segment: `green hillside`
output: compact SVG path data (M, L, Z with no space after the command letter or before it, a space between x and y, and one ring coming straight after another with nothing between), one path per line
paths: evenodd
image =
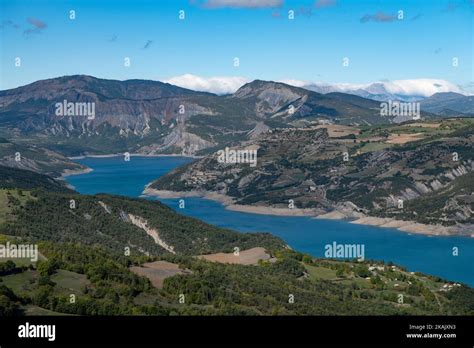
M360 262L317 259L288 249L280 239L264 233L240 233L212 226L191 218L180 215L158 202L107 195L81 195L71 191L51 191L41 190L41 184L52 185L51 180L35 173L16 170L19 175L3 177L0 183L2 206L0 217L0 243L37 244L41 256L36 263L25 259L0 262L0 315L298 315L474 315L474 290L466 286L418 273L414 274L394 265L369 261ZM249 265L211 262L194 257L203 254L235 251L235 246L242 251L262 246L269 257ZM165 276L161 287L152 285L152 278L139 275L137 269L146 270L157 262L161 265L172 266L180 270L177 275ZM76 205L71 208L71 199Z
M63 182L55 180L49 176L33 172L28 170L24 170L3 166L0 165L0 189L8 189L13 188L30 190L37 188L52 192L72 192Z

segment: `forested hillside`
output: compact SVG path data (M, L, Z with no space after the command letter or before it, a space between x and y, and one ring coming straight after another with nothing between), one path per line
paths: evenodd
M363 262L316 259L289 249L281 240L268 234L240 233L215 227L191 218L182 216L158 202L105 195L81 195L65 189L51 178L15 169L16 175L2 175L0 185L0 245L36 243L40 254L38 260L12 258L0 261L0 315L273 315L430 315L435 314L474 315L474 290L466 286L422 274L409 272L398 266L368 260ZM243 251L262 246L269 257L257 259L250 264L239 264L239 250ZM207 261L195 256L219 252L233 252L235 264ZM45 192L43 185L52 189ZM163 283L157 286L157 277Z
M49 176L37 173L27 170L23 170L4 166L0 166L0 189L7 189L13 188L22 189L31 189L40 188L46 191L55 192L57 191L62 192L73 192L68 188L67 188L64 182L55 180Z
M268 233L250 234L243 234L209 225L198 220L180 215L159 202L106 195L97 195L91 196L72 193L46 192L41 190L26 191L20 193L27 199L22 202L17 199L10 199L11 219L0 227L0 233L27 238L34 241L47 240L57 242L78 242L88 245L100 245L113 253L123 253L126 247L136 254L159 255L169 252L162 245L170 246L175 253L186 255L193 255L231 251L236 247L242 250L256 246L268 248L280 248L284 245L282 241ZM143 226L137 225L136 220L143 222ZM9 193L16 193L15 189L10 189ZM156 241L162 241L163 245Z
M129 270L129 266L152 260L145 257L128 257L111 254L100 247L90 247L77 243L48 243L41 243L40 248L48 260L39 262L34 266L17 267L3 273L0 279L0 314L5 315L23 314L50 315L68 314L85 315L396 315L431 315L436 314L459 315L474 315L474 291L469 287L452 285L449 291L442 291L444 282L437 278L411 274L395 266L380 265L382 270L375 275L368 270L368 264L314 260L297 252L283 251L276 253L277 261L273 263L265 262L250 266L221 264L198 260L189 256L166 256L162 258L189 270L189 274L179 275L165 279L163 289L155 289L147 279L136 275Z

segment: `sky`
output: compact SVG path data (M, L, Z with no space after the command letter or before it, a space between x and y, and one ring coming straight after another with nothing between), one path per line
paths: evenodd
M166 81L192 88L223 93L233 91L247 81L258 79L291 82L296 85L320 83L362 85L378 81L389 81L425 91L435 79L448 89L474 92L474 55L473 32L474 0L177 0L0 0L0 90L14 88L42 79L68 75L83 74L112 79L146 79ZM130 58L130 66L125 66L125 58ZM288 17L294 10L294 20Z

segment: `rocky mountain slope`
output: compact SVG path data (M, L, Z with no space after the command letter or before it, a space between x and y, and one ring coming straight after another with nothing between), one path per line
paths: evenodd
M449 114L453 116L460 115L474 115L474 96L466 96L458 93L454 93L437 93L421 101L420 102L422 109L428 112L432 112L441 115L447 115Z
M156 81L136 80L119 81L100 79L91 76L77 75L39 81L25 86L0 92L0 135L11 140L29 140L67 155L75 155L132 152L148 154L165 153L197 154L211 151L220 146L248 139L265 129L286 126L304 126L308 124L321 122L341 124L386 124L392 122L394 117L380 117L380 102L342 93L321 94L281 83L256 80L243 86L232 95L223 96L193 91ZM81 114L58 112L57 103L85 103L95 110L93 117Z
M214 192L231 197L233 204L282 208L288 208L290 200L294 202L294 208L311 209L316 215L337 211L346 217L357 218L365 215L449 226L452 233L468 234L474 232L474 199L473 195L474 179L474 130L472 122L451 120L440 123L422 124L376 128L355 128L339 137L332 128L283 129L266 132L256 139L242 143L233 150L257 149L257 164L255 168L246 163L220 163L216 153L174 171L152 183L148 189L179 191Z
M25 169L48 175L54 177L59 177L64 174L78 173L87 170L87 167L74 162L63 155L45 148L34 145L30 145L30 141L24 141L20 143L9 141L3 138L0 138L0 165L20 169Z

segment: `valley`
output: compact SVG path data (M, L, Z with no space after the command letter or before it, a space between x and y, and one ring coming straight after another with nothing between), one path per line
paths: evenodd
M254 345L323 346L471 345L474 340L474 157L473 0L404 1L308 0L172 0L102 1L0 0L0 348L11 346L187 345L191 346Z
M17 89L0 92L0 242L38 244L39 261L11 260L0 263L0 314L5 315L389 315L472 315L473 282L467 270L472 231L472 135L472 118L451 118L422 110L420 119L400 121L396 115L380 116L380 102L344 93L322 94L282 83L254 80L228 96L197 92L154 81L135 80L117 81L78 75L40 81ZM324 244L361 243L367 255L361 260L324 257ZM54 111L55 102L91 105L95 117L57 115ZM455 246L462 248L459 257L440 257ZM126 152L133 154L126 162L121 156Z
M471 313L467 303L472 295L472 289L461 284L422 274L408 271L402 267L374 261L341 261L317 258L288 249L280 239L265 233L239 233L206 224L179 214L157 202L107 195L80 195L58 183L57 193L41 191L41 184L51 185L46 177L26 170L11 169L12 175L1 180L1 187L6 187L11 196L26 197L21 201L8 198L8 217L0 226L0 241L16 243L23 241L38 243L41 257L39 262L25 264L10 262L2 265L0 280L0 308L2 315L25 314L48 315L72 314L79 315L118 315L122 314L143 315L285 315L402 314L406 315L436 313L452 314ZM157 231L175 253L162 246L140 226L136 226L130 218L131 214L147 220L146 224ZM241 261L233 261L236 246L240 248ZM76 206L71 210L70 199L75 199ZM98 169L83 176L97 174Z
M331 219L327 215L322 218L314 218L307 210L231 205L230 198L214 193L210 193L203 197L194 197L192 192L179 193L170 191L168 196L161 195L157 197L142 196L152 200L157 199L180 214L196 218L218 227L227 228L243 233L254 232L267 232L280 238L294 250L303 252L315 257L325 257L324 246L333 242L365 245L366 259L391 261L412 271L417 271L473 284L474 280L470 271L470 258L474 257L474 239L460 236L434 236L430 234L402 232L387 223L385 227L380 227L353 223L340 219ZM95 158L81 159L80 163L94 169L91 173L67 178L68 182L80 192L86 194L93 194L101 192L137 197L141 196L141 191L154 175L163 176L175 169L191 160L177 162L178 158L162 157L134 157L131 162L124 162L121 157L99 159ZM458 256L453 257L452 253L453 245L461 248ZM127 181L127 187L120 184ZM224 203L215 201L222 198Z

